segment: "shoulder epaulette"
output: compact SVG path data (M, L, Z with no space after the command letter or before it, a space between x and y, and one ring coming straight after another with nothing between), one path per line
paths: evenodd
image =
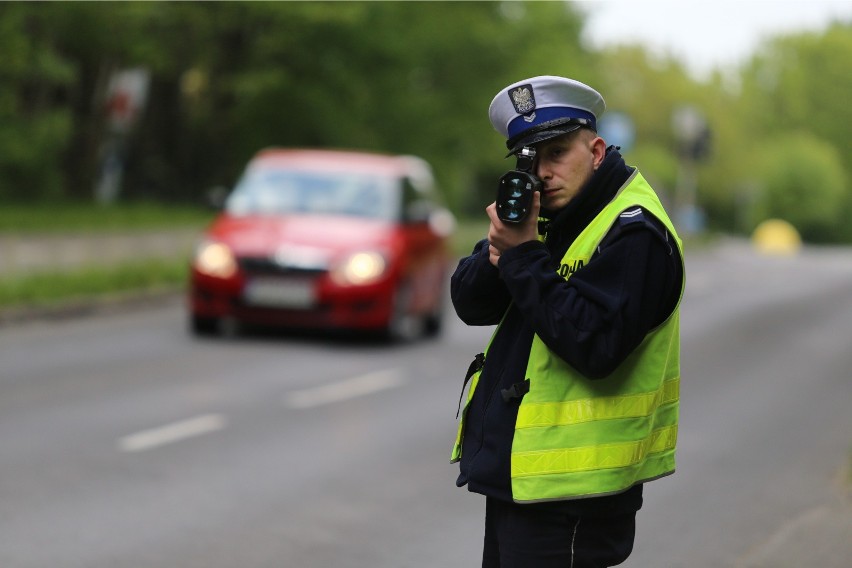
M641 207L637 206L626 210L619 214L617 222L620 226L625 227L633 224L642 223L646 223L646 216L644 211Z
M638 229L647 229L660 238L665 242L671 251L670 235L664 225L655 216L639 206L633 206L621 212L613 225L598 247L598 251L617 238L626 232Z

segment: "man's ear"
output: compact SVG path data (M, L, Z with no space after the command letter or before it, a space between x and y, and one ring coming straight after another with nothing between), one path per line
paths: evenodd
M594 157L594 170L597 170L600 166L602 162L605 157L606 151L606 142L600 137L598 136L593 139L591 143L592 145L591 149Z

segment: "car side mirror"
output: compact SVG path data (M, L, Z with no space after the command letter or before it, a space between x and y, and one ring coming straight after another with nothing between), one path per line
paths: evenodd
M456 225L456 220L453 214L448 209L440 207L435 209L429 214L428 223L431 230L436 234L442 237L449 237L455 231Z

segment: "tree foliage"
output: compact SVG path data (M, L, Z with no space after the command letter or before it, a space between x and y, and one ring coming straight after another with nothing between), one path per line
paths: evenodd
M496 178L513 164L503 158L503 141L487 121L487 106L496 92L510 82L540 74L566 75L599 87L611 109L628 114L636 125L636 144L625 153L671 201L677 197L684 163L672 125L672 113L685 103L701 111L712 134L712 152L698 164L698 203L708 212L713 227L746 231L761 213L795 217L780 198L777 172L757 165L777 149L799 178L822 179L840 210L852 211L852 147L845 134L850 112L844 100L851 87L852 27L839 22L824 32L771 38L737 75L718 74L706 81L695 80L675 58L655 58L638 45L593 52L579 41L585 18L571 2L317 2L37 3L0 3L0 200L91 200L112 135L105 110L108 81L115 71L132 68L147 69L151 81L143 116L118 145L124 164L121 200L200 201L207 187L232 184L250 155L266 145L340 147L420 155L432 163L456 213L479 213L492 197ZM838 218L818 215L806 221L808 233L824 240L843 236ZM798 132L808 133L799 144L777 142ZM788 191L804 201L819 193Z
M785 217L809 238L819 240L851 240L852 234L845 221L852 212L852 146L847 133L850 116L847 98L852 89L852 23L835 23L822 33L810 32L769 39L742 72L742 99L739 116L744 132L744 152L751 157L763 156L761 162L772 166L738 172L738 180L748 180L748 187L757 192L758 213Z
M152 73L146 113L131 137L123 141L125 163L124 196L192 200L208 185L230 183L251 154L265 146L330 146L418 154L431 161L458 206L483 170L502 168L489 144L500 143L488 124L485 105L499 88L525 74L540 72L581 73L591 67L578 39L582 22L570 4L473 2L439 3L308 2L3 4L0 9L3 24L16 33L4 35L4 53L15 53L17 58L0 60L0 72L19 88L0 109L7 116L22 116L16 126L0 135L5 157L0 158L0 197L35 198L48 195L88 198L98 175L106 131L103 105L107 80L116 69L142 67ZM33 59L44 62L44 71L26 83L24 74L34 74ZM23 117L20 106L31 100L44 101ZM45 96L32 99L33 88Z
M778 217L783 218L799 229L805 239L813 241L823 241L832 238L832 229L836 228L848 218L843 212L848 203L846 173L838 151L830 144L806 132L793 132L786 134L766 145L758 159L760 176L763 182L755 209L755 216L757 221Z

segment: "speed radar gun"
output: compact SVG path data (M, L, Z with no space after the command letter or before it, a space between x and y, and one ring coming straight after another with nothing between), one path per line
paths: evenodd
M542 184L541 180L532 173L535 162L536 150L531 147L523 147L516 155L517 160L516 169L508 172L499 179L496 203L498 218L503 222L515 224L522 222L530 211L534 192L540 191Z

